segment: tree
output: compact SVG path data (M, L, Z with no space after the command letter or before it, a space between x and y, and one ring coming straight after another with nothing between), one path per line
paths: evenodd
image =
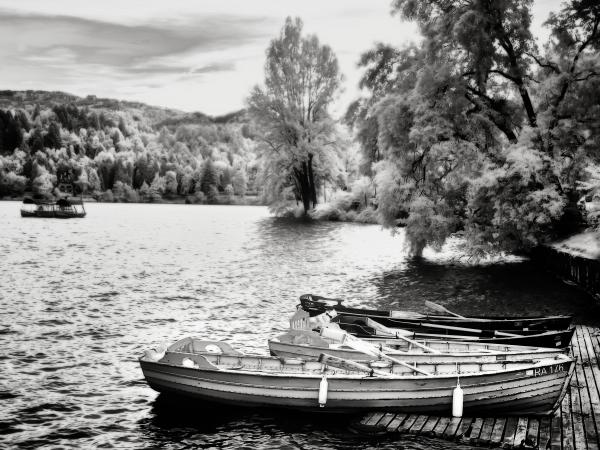
M598 58L600 7L596 2L572 0L548 21L553 37L542 57L530 30L530 0L470 1L394 0L393 11L404 19L416 21L424 37L422 45L393 51L381 45L362 58L366 69L362 82L372 93L371 98L359 100L348 113L349 121L358 127L359 139L375 168L379 210L386 226L404 225L415 252L419 253L426 244L441 245L450 234L463 229L473 253L484 253L499 250L526 250L565 231L560 226L570 204L577 200L576 183L587 163L596 160L600 125L594 100L599 98L600 62ZM593 99L587 104L584 97Z
M341 82L337 59L329 46L320 44L318 38L313 35L302 37L302 20L288 17L279 37L272 40L267 51L264 87L255 87L248 98L249 111L258 129L262 142L262 157L264 168L265 188L272 204L282 199L291 187L297 200L302 202L305 213L317 204L317 191L319 180L316 172L320 169L319 165L328 165L335 159L337 138L336 129L327 111ZM318 175L324 177L328 174L322 170Z
M52 121L49 126L47 132L44 136L43 141L46 148L58 149L62 147L62 141L60 133L60 127L56 122Z
M21 124L17 117L15 117L11 111L0 110L0 154L12 154L14 150L21 146L23 139L23 133L21 128Z
M164 177L160 177L158 173L157 173L149 188L149 194L152 201L160 201L162 198L162 196L165 192L166 185Z
M247 178L244 170L238 168L235 172L232 178L232 184L235 194L244 197L246 192L247 186Z
M177 175L174 171L167 171L165 174L165 191L167 194L176 195L178 186Z
M207 159L203 166L200 182L200 189L210 200L212 195L213 191L217 192L217 180L218 182L217 174L211 159Z

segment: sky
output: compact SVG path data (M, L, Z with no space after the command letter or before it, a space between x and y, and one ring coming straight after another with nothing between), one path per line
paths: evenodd
M251 88L264 79L265 52L271 40L278 35L287 16L302 17L305 33L314 33L336 53L345 82L333 106L333 115L341 115L349 103L359 95L358 82L362 71L356 66L360 55L378 42L402 46L419 40L418 27L390 15L390 0L105 0L98 2L75 0L0 0L0 89L22 90L27 89L58 90L82 96L90 95L136 101L187 111L199 111L212 115L219 115L241 109ZM561 0L536 0L533 9L533 32L543 39L549 34L541 25L550 11L558 9Z

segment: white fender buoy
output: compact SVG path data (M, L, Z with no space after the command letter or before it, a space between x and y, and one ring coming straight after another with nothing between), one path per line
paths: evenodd
M328 383L327 378L324 374L320 382L318 399L320 407L324 407L327 401L328 387Z
M462 417L463 413L463 391L460 386L460 382L461 381L457 380L457 384L453 391L452 404L452 413L453 417Z
M182 366L185 367L190 368L194 368L195 365L193 360L190 359L186 357L182 359Z

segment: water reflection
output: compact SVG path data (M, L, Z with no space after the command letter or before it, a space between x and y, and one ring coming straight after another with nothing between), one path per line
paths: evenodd
M425 311L424 301L428 300L441 304L458 313L465 315L496 315L501 316L519 314L533 315L574 314L579 323L597 323L599 309L586 293L577 290L542 270L528 260L487 265L478 265L457 263L443 264L422 258L408 260L394 270L389 270L368 280L369 284L376 286L376 296L366 301L355 301L380 309L400 308L415 311Z
M350 416L346 415L326 414L315 415L296 411L264 409L256 410L218 405L209 405L182 398L159 395L152 405L149 416L140 420L138 424L143 434L149 439L147 443L152 446L163 447L176 440L184 446L191 446L199 448L230 447L249 449L264 449L268 448L289 449L345 449L350 448L373 449L438 449L447 448L447 443L430 439L404 436L399 443L399 436L391 434L367 434L359 428L360 415ZM466 449L471 447L452 445L453 448Z

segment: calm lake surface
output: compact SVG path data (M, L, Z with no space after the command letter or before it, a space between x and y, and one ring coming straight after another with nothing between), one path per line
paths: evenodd
M352 431L352 417L319 417L282 412L207 407L200 403L175 403L159 396L145 384L137 360L144 350L191 334L230 341L238 350L266 353L266 339L284 331L302 293L345 297L348 304L422 311L427 298L466 314L574 313L581 323L598 316L587 296L520 259L475 266L450 249L440 253L429 252L419 261L407 259L401 234L392 236L378 226L341 223L311 223L273 219L263 207L130 204L89 204L85 220L21 219L18 202L0 202L0 447L51 448L61 447L184 448L191 446L225 448L458 448L442 441L410 437L368 437Z

